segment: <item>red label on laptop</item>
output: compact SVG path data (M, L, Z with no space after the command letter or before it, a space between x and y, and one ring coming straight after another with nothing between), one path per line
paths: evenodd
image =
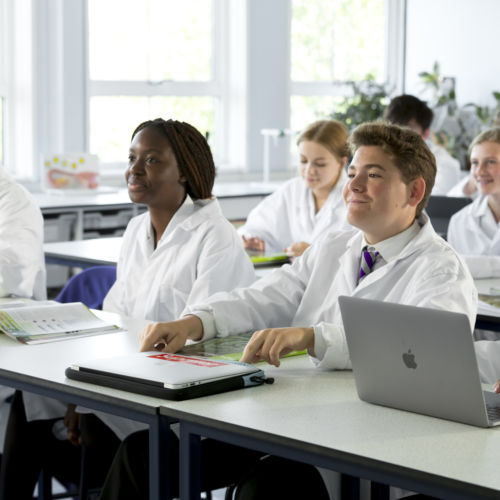
M213 361L206 359L195 358L166 353L162 353L160 354L150 355L147 357L159 359L167 361L185 363L196 366L209 367L209 368L214 367L223 366L227 363L217 361Z

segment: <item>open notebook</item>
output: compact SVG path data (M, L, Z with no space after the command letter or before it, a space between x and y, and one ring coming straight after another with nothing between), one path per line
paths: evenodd
M177 400L189 399L267 383L272 383L273 379L267 378L262 370L252 365L232 361L216 360L201 357L162 353L155 351L93 360L74 365L66 369L66 376L71 379L82 381L155 397Z

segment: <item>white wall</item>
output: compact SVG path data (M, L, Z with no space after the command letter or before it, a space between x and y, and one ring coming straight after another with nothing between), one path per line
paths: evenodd
M418 76L418 72L431 70L435 61L439 61L442 75L456 78L456 87L457 99L460 104L471 102L481 105L494 105L495 101L491 94L492 91L500 91L500 57L499 52L500 0L407 0L406 93L420 95L422 89Z

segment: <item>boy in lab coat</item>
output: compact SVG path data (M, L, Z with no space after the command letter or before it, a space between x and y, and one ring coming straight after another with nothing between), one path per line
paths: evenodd
M343 193L347 208L347 221L358 230L329 234L319 245L313 245L290 266L283 267L249 287L217 294L201 304L190 307L186 316L175 322L150 324L142 333L142 351L154 349L166 352L177 352L188 339L197 341L257 329L244 351L242 361L253 362L264 360L279 367L281 357L292 350L306 349L317 367L332 369L346 369L351 367L337 298L342 294L460 312L468 315L472 329L476 316L477 294L471 275L456 252L436 234L423 210L433 186L436 169L434 157L421 136L414 131L383 123L370 123L359 126L351 136L351 147L354 157L348 169L348 180ZM147 433L131 435L120 448L103 490L102 498L119 498L121 488L125 488L130 498L140 498L148 488L143 462L147 454ZM202 447L210 448L210 456L221 471L232 458L226 447L221 454L212 440L207 439L202 442ZM215 486L208 478L202 488ZM171 484L174 493L179 485ZM240 453L242 448L232 447Z
M460 180L460 165L459 161L451 156L444 147L436 144L430 139L430 129L434 114L427 104L416 97L411 95L403 94L392 99L384 113L384 118L390 122L399 125L408 127L414 130L422 136L427 142L427 144L435 157L437 170L434 186L432 192L433 195L446 195ZM464 196L463 193L457 196Z

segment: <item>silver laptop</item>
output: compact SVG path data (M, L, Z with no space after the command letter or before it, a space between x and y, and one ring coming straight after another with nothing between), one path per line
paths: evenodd
M368 402L482 427L500 425L500 395L482 389L468 317L464 314L351 297L341 296L339 302L356 385L360 399Z
M68 378L161 398L180 400L193 398L271 382L260 368L243 363L192 356L154 352L138 353L107 358L91 360L68 367L65 373Z

